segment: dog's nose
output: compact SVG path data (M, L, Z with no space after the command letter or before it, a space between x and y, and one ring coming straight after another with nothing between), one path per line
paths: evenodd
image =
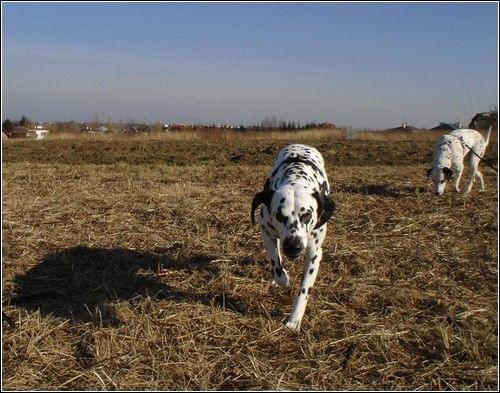
M285 239L283 243L283 250L286 256L293 258L297 257L302 251L304 247L300 238L298 237L290 237Z

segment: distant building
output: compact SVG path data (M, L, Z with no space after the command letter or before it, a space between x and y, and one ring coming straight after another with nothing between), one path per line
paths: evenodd
M46 139L49 135L49 130L47 129L36 129L35 132L35 139L37 140L41 140Z
M28 136L28 130L27 128L22 126L17 125L13 127L13 129L9 132L7 132L7 136L10 138L27 138Z
M417 128L408 124L407 122L403 122L401 126L389 129L389 131L410 131L417 130Z
M88 132L92 131L92 127L91 124L87 123L82 123L80 127L80 131L84 132Z
M45 128L44 127L43 125L39 123L40 124L35 125L33 129L29 129L27 132L27 137L36 139L37 140L42 140L47 138L49 134L49 130Z
M432 131L438 130L453 131L451 130L459 129L463 127L461 123L459 122L454 123L446 122L440 122L439 125L430 129Z
M149 127L145 124L141 123L128 123L121 127L120 131L126 134L146 133L149 131Z
M181 124L171 124L169 128L169 130L176 131L180 131L188 129L189 126L188 126L184 124L180 123Z

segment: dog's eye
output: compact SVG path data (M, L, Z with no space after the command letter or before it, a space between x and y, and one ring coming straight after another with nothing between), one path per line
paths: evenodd
M312 216L310 212L306 212L308 213L303 214L300 218L301 223L307 225L311 220Z
M276 218L279 222L284 223L286 223L287 222L287 218L283 215L282 214L279 210L276 214Z

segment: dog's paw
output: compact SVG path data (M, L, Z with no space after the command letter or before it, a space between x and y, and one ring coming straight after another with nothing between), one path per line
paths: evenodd
M289 320L288 320L285 325L293 332L295 333L299 333L300 331L300 329L301 321Z
M279 275L279 276L275 274L272 282L273 284L277 284L284 287L288 286L289 282L289 278L287 273L283 268L282 273L283 274Z

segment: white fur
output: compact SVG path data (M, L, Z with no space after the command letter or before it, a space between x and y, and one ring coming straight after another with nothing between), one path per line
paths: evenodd
M483 176L479 170L478 165L480 161L479 157L483 157L485 151L488 144L491 131L491 126L485 139L477 130L467 129L459 129L455 130L450 133L439 138L435 146L432 167L429 172L434 184L434 193L441 196L445 191L446 183L449 178L445 174L452 172L455 177L454 182L455 191L460 192L459 186L464 167L464 159L469 153L469 162L472 172L466 189L465 194L469 194L476 176L481 182L481 191L485 190ZM470 152L472 148L474 153Z
M280 151L267 179L265 189L270 190L272 197L267 205L263 204L259 213L259 221L263 242L271 260L274 282L285 287L289 284L289 277L282 264L281 249L286 254L287 248L283 245L293 239L301 250L300 254L305 254L304 271L299 291L286 324L293 332L299 332L301 323L309 297L309 292L314 284L322 256L322 246L326 233L326 223L316 228L315 227L320 221L320 208L325 206L326 198L333 204L332 213L335 205L328 196L330 190L328 181L325 174L323 157L315 148L299 144L294 144L284 148ZM324 195L324 199L319 199L313 195Z

